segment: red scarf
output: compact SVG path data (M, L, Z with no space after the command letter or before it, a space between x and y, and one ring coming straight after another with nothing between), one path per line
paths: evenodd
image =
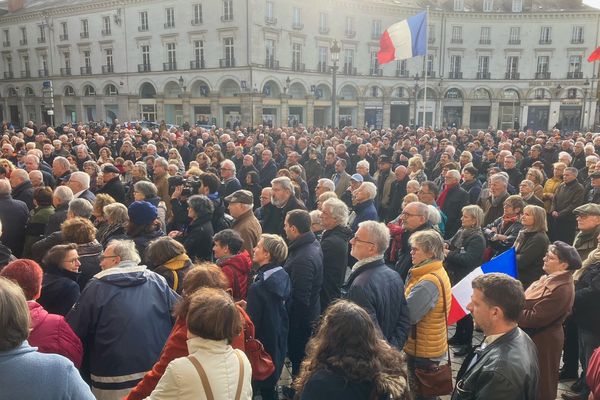
M449 190L458 185L459 184L454 184L452 185L445 185L445 187L441 194L439 196L437 200L437 204L441 210L442 207L443 208L447 195L449 191Z
M519 216L518 215L511 217L507 217L503 215L502 217L502 221L501 230L503 232L515 222L519 219Z

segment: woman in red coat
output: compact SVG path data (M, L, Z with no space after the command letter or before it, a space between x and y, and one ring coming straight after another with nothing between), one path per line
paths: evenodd
M50 314L35 300L40 297L43 272L41 268L35 261L27 259L18 259L6 265L1 271L0 275L14 281L22 288L28 303L31 319L31 330L27 342L32 346L37 347L39 352L62 355L72 361L78 369L81 365L83 354L83 348L80 340L62 315Z
M175 311L177 318L176 322L166 342L159 359L152 368L124 400L139 400L147 398L155 388L170 362L177 358L189 356L187 345L187 330L186 317L189 305L189 298L194 292L203 287L216 288L227 290L229 286L227 279L219 267L210 263L205 263L194 267L185 275L183 286L184 296ZM244 321L244 330L231 344L233 348L244 350L245 338L246 334L254 337L254 325L242 307L237 306Z
M526 300L525 307L518 325L529 334L536 346L537 350L540 375L538 391L540 400L555 399L557 394L560 360L564 336L562 324L571 311L574 300L574 284L572 272L581 267L581 260L575 248L561 241L557 241L550 245L544 260L543 270L546 274L529 286L525 293Z
M233 298L237 301L246 299L250 271L252 267L252 260L247 250L243 249L244 242L239 233L231 229L226 229L216 234L213 238L214 244L213 249L217 264L225 274L229 282L229 288L232 288Z

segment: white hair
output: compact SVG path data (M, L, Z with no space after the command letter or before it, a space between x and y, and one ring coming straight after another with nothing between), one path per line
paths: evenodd
M442 218L440 212L435 206L431 205L426 205L428 209L428 220L431 224L433 226L437 226L442 220Z
M446 176L449 176L457 180L459 180L461 179L461 175L459 171L455 170L449 170L446 172Z
M390 239L390 233L388 227L383 223L375 221L370 220L359 223L359 228L364 228L367 232L367 236L373 243L377 248L378 254L383 254L387 249L389 245Z
M370 165L368 161L366 160L361 160L356 163L356 168L363 167L369 169L370 167Z
M377 194L377 188L375 184L371 182L364 182L360 185L359 189L362 189L366 190L369 195L369 199L371 200L375 198Z
M53 196L57 199L61 205L69 203L73 198L73 193L71 189L67 186L58 186L54 191L54 192Z
M330 179L326 178L322 178L318 180L318 184L320 184L324 187L328 189L329 191L333 191L335 190L335 186L334 182Z
M349 211L348 207L342 200L335 198L331 198L322 203L322 209L327 208L338 225L344 226L348 224Z
M113 245L113 251L114 255L119 256L122 261L130 261L136 264L140 263L141 259L135 245L134 241L130 240L114 240L109 242L109 246Z
M226 167L228 167L233 170L234 175L236 171L236 167L232 160L227 159L222 162L221 163L221 168Z
M70 179L71 180L78 182L86 189L89 189L90 185L90 177L87 173L80 171L76 171L71 174Z

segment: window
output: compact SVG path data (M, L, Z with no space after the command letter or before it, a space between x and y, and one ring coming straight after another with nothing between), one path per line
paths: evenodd
M319 46L318 49L318 71L322 73L326 73L327 71L328 49L326 46Z
M489 65L490 57L488 56L479 56L478 63L478 78L481 79L489 79Z
M276 61L275 58L275 40L271 39L267 39L266 41L265 39L265 53L266 59L265 57L266 62L265 63L268 68L275 68Z
M95 96L96 94L94 87L90 85L86 85L84 88L84 96Z
M454 43L462 43L462 27L460 26L453 26L452 29L452 33L451 42Z
M102 26L102 35L105 36L111 35L111 20L110 16L105 16L103 17Z
M70 52L64 52L63 55L64 66L66 69L70 69L71 67Z
M167 43L166 48L167 59L167 63L171 66L172 69L176 69L173 67L176 63L176 43Z
M480 36L480 44L490 44L491 42L491 37L490 32L491 34L491 28L489 27L481 27Z
M292 23L293 21L293 27L297 28L301 27L302 22L301 19L301 9L297 7L294 7L292 16L293 18Z
M7 72L11 75L13 74L12 58L9 56L8 55L5 59L6 68L5 66L5 68Z
M382 33L382 28L381 30L382 25L381 20L373 20L372 23L371 35L372 39L379 39Z
M405 77L409 75L409 72L407 68L407 60L400 60L396 61L396 66L397 76L405 76ZM399 95L398 97L404 97L400 95Z
M61 22L61 27L62 35L65 39L62 40L67 40L68 38L68 26L66 22Z
M434 65L434 55L432 54L428 54L427 62L426 67L426 72L428 77L433 77L434 75L433 67Z
M431 24L429 25L428 26L428 41L430 44L435 42L435 25Z
M82 19L81 22L81 30L80 37L83 38L88 38L89 36L89 24L87 19Z
M328 21L327 14L322 12L319 15L319 32L322 33L327 33L329 32L328 25Z
M574 99L578 98L578 90L575 88L571 88L567 90L567 98L570 99Z
M451 78L457 78L461 73L461 62L462 56L460 55L452 55L450 61L450 70Z
M108 96L114 96L118 95L118 90L115 85L112 84L108 84L105 89L105 95Z
M484 0L483 5L483 11L485 12L489 12L493 11L493 0Z
M569 72L572 73L579 73L581 72L582 60L582 56L580 55L573 55L569 57Z
M139 15L140 15L140 24L138 28L139 31L148 31L149 27L148 20L148 12L146 11L141 11Z
M377 56L377 51L371 51L370 56L370 75L378 75L380 70L378 61Z
M27 55L22 55L21 60L22 68L22 70L28 78L29 74L30 76L30 69L29 56Z
M204 57L204 44L203 40L195 40L193 43L194 59L195 65L196 63L196 68L204 68L205 64Z
M464 11L464 0L454 0L454 11Z
M266 2L265 13L265 19L267 23L271 23L271 24L276 22L274 16L274 2L272 1L268 1Z
M510 28L509 37L509 44L520 44L520 27L512 27Z
M584 42L584 27L582 26L573 26L572 31L572 35L571 42L574 44L580 44Z
M233 19L233 0L223 0L223 13L222 20L225 21L232 21Z
M507 78L510 79L517 79L518 75L518 71L519 57L517 56L509 56L507 59Z
M512 12L522 12L522 0L513 0L512 3Z
M354 61L354 49L344 49L344 69L346 74L351 74L353 73Z
M47 56L46 54L42 54L40 57L40 64L42 68L43 71L47 71L48 69L47 60Z
M20 45L27 45L27 32L26 27L22 27L20 28L21 34L21 38Z
M545 73L549 71L549 56L538 56L537 63L537 73Z
M353 37L355 33L354 26L354 17L346 17L345 30L345 35L349 37Z
M302 47L301 43L293 43L292 46L292 69L297 71L301 69L302 55Z
M142 45L141 47L142 61L143 71L149 71L150 69L150 46L148 45Z
M106 49L105 53L106 61L106 65L112 70L114 64L113 63L113 49L109 48L110 49Z
M194 15L193 24L195 25L204 23L203 22L203 17L202 8L202 4L200 3L196 4L194 4Z
M38 43L45 43L46 41L45 26L43 25L38 25L39 33Z
M75 96L75 94L74 90L72 86L65 86L64 94L66 97L70 97Z
M169 7L165 9L165 22L164 27L167 28L171 28L175 27L175 16L174 9L173 7Z
M83 63L85 68L91 68L91 53L89 50L85 50L83 53Z
M231 37L229 37L224 39L224 44L225 62L227 67L232 67L235 65L234 46L234 39Z
M551 37L551 27L546 27L548 26L544 27L541 27L540 34L540 44L548 44L552 42Z
M9 47L10 45L10 36L8 28L3 31L4 39L4 47Z

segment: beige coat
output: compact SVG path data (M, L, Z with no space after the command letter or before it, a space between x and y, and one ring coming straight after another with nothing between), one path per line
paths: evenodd
M187 340L187 344L190 355L194 356L201 364L206 374L214 396L215 400L226 400L235 399L239 375L239 362L234 349L224 341L216 341L195 337ZM170 399L187 400L207 400L200 376L190 360L186 356L171 361L155 389L147 399L156 400ZM251 373L251 366L244 353L240 352L244 365L244 371L241 396L241 400L252 400Z

